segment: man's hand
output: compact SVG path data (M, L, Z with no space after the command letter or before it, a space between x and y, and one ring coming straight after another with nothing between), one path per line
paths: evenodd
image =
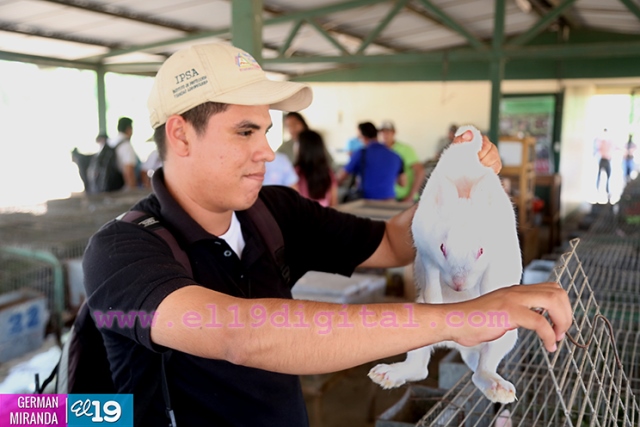
M557 349L556 343L562 339L572 323L572 311L567 292L556 283L542 283L533 285L518 285L499 289L472 300L450 306L452 310L448 324L452 329L453 340L464 346L472 346L497 339L508 331L521 327L535 331L541 338L546 349L552 352ZM544 316L533 310L534 309L546 309L553 323L553 327ZM493 321L479 322L482 316ZM473 321L474 313L478 313L479 318Z
M483 135L482 147L478 154L480 160L483 165L492 168L496 174L500 172L502 165L497 147L489 140L487 136ZM473 135L471 131L468 131L458 136L453 141L453 143L462 143L470 141L473 139Z

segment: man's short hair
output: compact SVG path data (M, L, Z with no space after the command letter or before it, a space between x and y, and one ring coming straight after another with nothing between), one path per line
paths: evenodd
M126 132L129 128L132 128L132 119L131 119L127 117L121 117L118 121L117 130L122 133Z
M359 123L358 128L361 134L365 137L369 139L376 139L378 134L378 132L375 126L370 122Z
M230 104L226 104L213 102L206 102L195 107L181 114L184 119L193 126L197 134L200 135L204 134L210 118L215 114L223 112L227 110ZM166 123L158 127L154 131L154 140L156 144L159 156L163 162L166 158Z

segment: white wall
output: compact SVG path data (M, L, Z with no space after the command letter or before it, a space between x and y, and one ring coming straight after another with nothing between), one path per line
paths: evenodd
M450 124L473 124L485 131L489 128L490 112L490 82L400 82L394 83L380 82L376 83L311 83L315 98L310 107L302 112L311 127L322 134L336 161L340 164L347 162L347 155L343 151L348 139L356 135L357 122L370 121L377 125L384 119L395 121L398 139L412 145L421 159L426 160L435 154L440 139L444 137ZM640 86L640 78L624 79L521 81L505 81L502 85L502 93L555 93L565 90L562 133L560 172L563 178L562 201L563 217L577 208L581 202L588 201L590 192L595 185L592 150L594 114L589 102L599 93L630 93L631 88Z
M581 203L587 200L587 185L595 185L593 179L588 179L588 175L593 175L591 169L593 153L591 144L586 143L589 139L587 122L589 101L596 91L595 85L581 85L567 88L565 94L562 131L561 132L562 138L560 152L560 172L563 179L561 197L561 218L580 207Z
M435 154L438 140L446 135L450 123L471 123L485 130L489 125L489 116L490 84L485 82L460 83L419 82L415 83L323 83L311 84L314 94L314 100L311 106L302 112L311 127L322 134L337 163L345 163L347 155L339 150L343 150L348 139L357 134L357 124L364 121L370 121L378 126L382 120L389 119L395 122L398 139L412 145L420 158L425 160Z

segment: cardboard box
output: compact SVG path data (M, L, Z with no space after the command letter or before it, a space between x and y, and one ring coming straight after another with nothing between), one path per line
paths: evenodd
M49 317L45 295L31 289L23 289L0 295L0 364L38 348L43 344L45 330Z
M386 286L386 277L368 274L355 273L350 277L334 274L311 271L304 275L295 285L292 289L293 298L298 299L345 304L359 304L380 302L384 297Z

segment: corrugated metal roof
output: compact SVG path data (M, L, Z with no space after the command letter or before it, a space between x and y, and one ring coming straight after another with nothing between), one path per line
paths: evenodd
M153 73L166 56L186 45L214 40L229 41L232 1L226 0L0 0L0 51L68 60L81 60L93 63L118 64L118 71ZM297 20L268 25L268 19L325 8L333 8L325 13L318 13L304 22L284 53L284 57L339 56L344 53L315 28L312 23L324 30L350 54L357 53L360 46L398 4L395 0L341 0L264 0L263 57L274 58L289 38ZM429 52L467 46L476 41L490 45L494 26L494 0L408 0L369 45L363 53L370 55L411 52ZM559 16L552 30L559 26L616 33L640 34L640 12L632 12L621 0L577 0ZM526 32L560 1L556 0L520 0L534 5L528 13L522 10L515 0L506 0L505 35L509 38ZM266 64L265 69L293 75L304 74L339 67L338 63L304 63ZM122 55L109 54L120 49L126 50ZM214 35L206 33L221 30Z

